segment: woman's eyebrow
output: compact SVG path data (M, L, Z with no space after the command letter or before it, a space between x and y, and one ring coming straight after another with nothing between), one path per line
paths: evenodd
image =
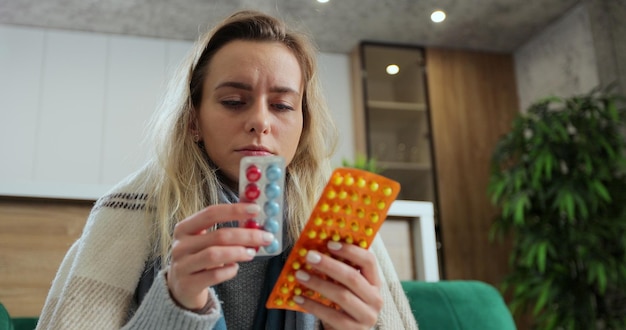
M215 90L228 87L233 88L239 89L247 91L252 91L253 89L251 85L245 83L233 81L228 81L220 83L216 86ZM298 96L300 95L300 92L292 88L284 86L276 86L271 88L270 87L270 92L277 93L281 93L294 94Z
M222 88L228 87L245 90L248 91L252 91L252 87L251 85L239 82L231 81L226 81L216 86L215 90Z

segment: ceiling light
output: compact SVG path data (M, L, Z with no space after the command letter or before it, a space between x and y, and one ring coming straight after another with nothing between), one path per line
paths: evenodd
M330 0L316 0L320 3L326 3Z
M440 10L436 10L438 11L434 11L431 15L431 20L436 23L439 23L445 20L446 16L445 12L444 12Z
M391 64L386 67L386 72L390 75L394 75L398 73L400 69L399 70L399 66L394 64Z

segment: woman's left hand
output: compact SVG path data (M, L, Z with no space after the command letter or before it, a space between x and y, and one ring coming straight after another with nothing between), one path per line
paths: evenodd
M383 304L381 293L381 280L379 276L377 264L374 254L358 246L330 241L328 245L329 250L335 258L320 253L316 251L309 251L306 257L308 263L315 270L326 275L328 279L323 279L303 270L296 271L296 277L301 284L317 292L339 306L340 310L326 306L303 296L297 296L293 300L308 312L316 316L323 324L325 329L371 329L376 323ZM354 267L337 259L342 259L353 264Z

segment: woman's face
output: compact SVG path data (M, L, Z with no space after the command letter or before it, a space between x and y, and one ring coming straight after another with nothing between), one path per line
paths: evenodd
M303 116L302 107L303 89L302 74L298 61L291 51L279 42L232 41L219 49L210 62L204 83L202 99L198 113L198 132L212 161L232 180L238 181L240 160L245 156L281 155L289 165L295 154L303 128Z

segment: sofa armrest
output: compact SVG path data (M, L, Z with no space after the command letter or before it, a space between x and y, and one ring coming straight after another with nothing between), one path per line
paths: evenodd
M478 281L458 281L421 282L417 281L403 281L402 286L408 298L411 308L420 328L424 330L436 329L457 330L472 330L476 329L487 330L501 330L516 329L516 325L510 312L500 293L492 286L486 283Z

